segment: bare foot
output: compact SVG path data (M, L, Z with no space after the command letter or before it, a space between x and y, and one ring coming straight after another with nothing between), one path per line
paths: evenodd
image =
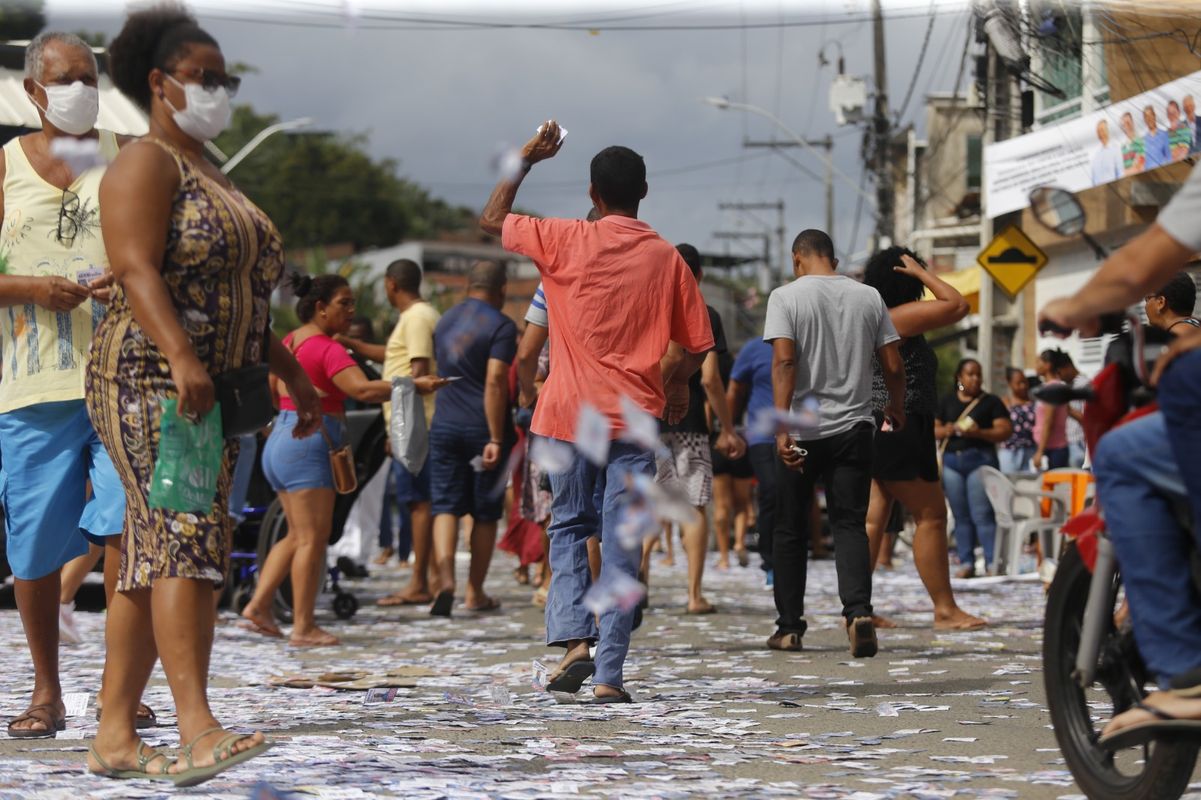
M873 626L878 629L892 629L897 627L897 623L886 617L878 615L873 615L872 618Z
M1143 704L1160 711L1173 718L1183 720L1201 720L1201 699L1186 699L1168 692L1157 691L1150 694L1143 700ZM1107 724L1102 733L1107 736L1133 726L1162 720L1158 716L1147 710L1135 707L1115 717Z
M217 763L213 750L216 745L234 732L223 730L217 730L202 736L191 742L192 762L190 766L182 750L179 759L173 763L169 772L175 775L190 768L210 766ZM230 756L235 755L263 743L266 739L261 732L256 732L235 741L230 750Z
M718 561L716 568L721 571L728 571L730 568L730 563L728 559L723 559Z
M297 632L294 629L289 642L290 646L297 647L319 647L336 646L340 644L340 640L331 634L319 628L313 628L312 630L303 632Z
M391 560L394 555L394 550L390 547L382 549L378 555L373 560L373 564L382 566L387 564Z
M964 631L980 629L989 626L987 621L966 612L956 607L952 613L935 613L934 630Z
M377 605L382 606L427 605L432 602L433 597L427 590L426 592L409 590L406 590L385 596L377 601Z
M674 565L674 556L668 555L662 558L660 562L662 566L669 567Z
M594 689L594 696L601 698L606 697L618 697L624 694L622 690L603 684L597 684Z
M246 621L238 625L243 629L270 637L282 637L282 633L272 614L259 612L251 606L247 606L243 611L241 617Z
M690 601L686 612L691 615L703 615L716 613L717 609L709 601L702 597L694 601Z

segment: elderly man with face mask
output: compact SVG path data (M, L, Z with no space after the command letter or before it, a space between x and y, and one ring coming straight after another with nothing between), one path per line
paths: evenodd
M15 595L34 666L35 680L29 709L7 725L10 738L49 738L66 727L58 664L60 570L68 562L87 553L89 542L107 545L106 577L116 578L125 496L112 464L91 425L84 404L84 374L95 325L103 315L111 278L99 227L98 190L103 169L86 169L76 175L80 162L100 165L116 156L121 143L112 132L94 130L98 114L98 66L90 47L74 35L49 32L38 36L26 49L24 89L40 115L42 130L8 141L0 159L0 256L5 264L0 279L0 436L9 560L15 579ZM145 722L153 722L153 713L143 708Z

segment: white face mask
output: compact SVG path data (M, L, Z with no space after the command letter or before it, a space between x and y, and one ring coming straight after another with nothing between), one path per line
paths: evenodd
M44 109L39 105L49 123L66 134L78 136L88 133L95 127L98 115L98 88L91 86L87 86L81 81L76 81L69 85L53 85L47 86L37 83L45 92L47 97L47 105ZM31 99L37 105L36 100Z
M197 83L183 84L168 74L167 78L184 90L186 105L184 109L177 109L164 97L165 102L173 111L173 119L183 132L197 141L204 142L214 139L224 131L230 122L232 114L228 92L223 86L209 92Z

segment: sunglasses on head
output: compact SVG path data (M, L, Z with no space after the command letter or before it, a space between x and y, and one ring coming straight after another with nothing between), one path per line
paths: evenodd
M194 79L207 91L215 91L219 88L224 88L231 98L236 96L242 81L241 76L228 75L207 69L199 68L192 69L176 69L170 71L178 75Z

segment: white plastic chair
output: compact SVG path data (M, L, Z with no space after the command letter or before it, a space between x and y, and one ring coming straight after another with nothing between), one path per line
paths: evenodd
M1032 534L1036 533L1044 558L1057 558L1061 536L1060 530L1067 517L1067 505L1062 498L1047 492L1018 489L1003 473L992 467L982 467L980 470L986 493L993 508L996 525L996 534L993 564L997 575L1019 575L1022 550ZM1042 518L1039 512L1039 500L1051 500L1053 512L1049 519ZM1032 502L1032 515L1020 516L1014 507L1019 500Z

